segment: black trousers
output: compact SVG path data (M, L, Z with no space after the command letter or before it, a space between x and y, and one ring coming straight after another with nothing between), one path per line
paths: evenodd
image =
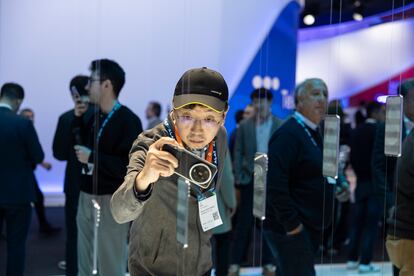
M213 235L212 242L213 261L215 269L215 276L227 276L228 272L230 257L231 235L231 231L226 233Z
M251 184L240 186L238 187L240 191L240 204L237 211L236 216L236 224L234 229L233 236L231 252L232 256L231 261L232 264L242 264L247 254L249 247L250 243L253 239L252 238L253 228L256 227L256 220L253 215L253 183L249 183ZM266 240L263 239L261 247L262 247L262 261L260 265L274 264L274 260L268 245L267 244Z
M284 233L278 232L271 230L265 229L264 234L265 239L267 240L272 253L276 260L277 276L315 276L316 274L314 267L314 261L321 239L321 233L317 231L311 231L305 227L304 227L303 231L296 235L291 235L289 236Z
M78 272L77 251L77 228L76 217L78 208L79 194L73 195L65 194L65 214L66 236L66 246L65 250L66 258L66 276L76 276Z
M26 248L26 242L29 230L31 219L32 209L29 203L25 204L0 204L0 229L2 229L3 223L6 223L7 260L6 276L20 276L24 275Z
M358 201L354 205L353 216L351 227L348 259L351 261L358 261L359 258L361 264L368 264L372 261L374 243L377 237L378 229L378 225L381 213L379 200L374 194Z
M47 227L48 223L46 219L45 212L44 200L44 196L41 190L40 189L37 179L35 177L35 186L34 184L35 190L35 200L34 204L36 213L38 218L40 228L45 227Z

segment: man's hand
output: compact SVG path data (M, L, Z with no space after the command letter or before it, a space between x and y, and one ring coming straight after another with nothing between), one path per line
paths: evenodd
M146 157L145 164L142 170L136 179L135 183L137 191L145 191L150 184L156 182L160 176L164 177L168 177L172 175L178 166L178 160L174 156L167 152L161 150L164 144L169 144L179 146L177 142L173 139L168 137L162 137L150 146Z
M74 147L75 151L78 161L82 163L83 164L87 164L91 153L91 150L88 148L84 146L79 145L75 145Z
M350 190L349 185L345 182L341 184L341 185L337 190L336 188L335 195L336 197L339 202L345 202L349 200L350 198Z
M288 237L289 236L294 235L296 235L302 232L303 230L303 225L301 224L293 230L289 232L287 232Z
M41 166L45 169L49 171L49 169L50 171L52 167L51 163L44 161L39 165Z
M76 117L80 117L86 112L88 108L88 104L84 102L79 100L80 101L76 101L75 104L74 113Z

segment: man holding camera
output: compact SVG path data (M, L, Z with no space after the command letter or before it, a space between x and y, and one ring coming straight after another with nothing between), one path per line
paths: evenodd
M128 152L134 140L142 130L140 119L129 109L119 103L118 96L125 82L125 72L116 62L106 59L92 61L90 68L91 74L86 88L89 94L90 102L97 105L96 111L93 117L85 124L83 116L87 109L84 103L80 102L75 105L75 117L72 130L75 135L76 129L80 129L80 139L75 137L78 143L82 141L83 145L78 144L74 146L76 155L82 166L82 173L77 217L78 241L78 275L91 275L93 270L94 230L95 224L99 223L97 235L98 248L97 253L97 273L102 276L125 275L127 254L127 236L129 225L120 225L115 222L111 214L109 205L111 196L121 184L126 172L126 167L128 163ZM95 213L98 209L100 213L99 221L95 221Z
M58 267L65 270L67 276L76 276L78 272L77 265L77 230L76 219L80 189L81 175L81 164L78 160L73 147L77 144L83 144L82 141L78 141L80 136L80 128L76 129L74 134L72 128L72 123L75 117L74 108L60 115L54 136L53 145L53 156L58 160L67 162L65 172L64 184L65 202L65 225L66 229L65 233L66 237L65 246L65 261L59 262ZM77 75L70 81L69 88L73 102L77 105L88 110L82 117L84 125L92 118L94 106L89 103L89 99L88 92L85 88L88 82L89 78L83 75Z
M111 201L111 208L115 219L119 224L134 220L131 230L129 254L129 270L132 276L139 275L210 275L211 265L210 231L203 232L203 218L198 215L201 202L206 199L215 199L216 184L221 182L224 161L227 150L227 137L223 126L228 106L228 90L226 82L218 72L203 67L189 70L181 77L176 86L173 99L173 110L164 123L140 135L134 143L130 153L128 172L122 185L114 194ZM178 176L173 172L187 166L185 158L178 160L171 153L164 150L165 145L179 147L181 151L189 151L217 167L218 173L206 190L192 184L190 188L188 212L188 248L184 249L176 240L177 200L177 186Z

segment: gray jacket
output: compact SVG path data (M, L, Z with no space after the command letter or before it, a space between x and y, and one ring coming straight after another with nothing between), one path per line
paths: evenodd
M211 231L203 232L198 215L198 204L196 198L190 197L189 203L188 248L184 249L176 240L177 177L174 175L167 178L162 177L154 184L151 196L145 202L138 201L135 196L133 190L135 179L144 166L146 156L149 146L157 140L157 136L168 137L168 133L164 125L160 124L156 127L141 134L134 143L130 152L130 159L127 174L123 183L113 195L111 201L111 209L114 219L119 223L133 222L130 232L129 259L129 270L132 276L153 275L203 275L212 267L210 241ZM218 160L218 172L217 183L221 183L222 169L227 149L227 140L225 128L221 128L216 137Z
M255 154L257 150L256 137L256 124L254 116L253 118L247 119L241 122L239 127L236 131L236 137L234 153L234 159L233 163L234 167L234 173L235 183L241 185L246 185L252 182L253 178L254 164L254 160ZM282 121L276 117L272 115L272 120L273 122L270 134L269 139L282 123Z

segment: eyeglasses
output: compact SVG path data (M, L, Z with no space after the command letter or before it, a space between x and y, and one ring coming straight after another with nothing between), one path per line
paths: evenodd
M176 116L180 124L184 127L188 127L192 126L198 121L200 121L202 128L215 128L219 126L221 122L209 117L202 119L196 119L189 115L180 115Z
M92 83L96 81L101 81L100 78L89 77L88 80L87 84L88 86Z

